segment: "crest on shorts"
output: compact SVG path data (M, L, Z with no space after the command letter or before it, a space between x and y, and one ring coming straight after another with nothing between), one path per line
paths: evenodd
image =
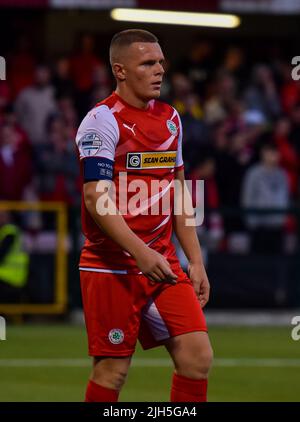
M109 341L113 344L119 344L123 342L124 338L124 332L120 329L111 329L109 333Z
M171 120L167 120L167 122L166 123L169 131L172 135L176 136L178 131L177 128L176 124Z

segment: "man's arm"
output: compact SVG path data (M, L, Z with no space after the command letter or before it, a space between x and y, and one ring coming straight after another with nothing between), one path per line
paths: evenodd
M257 172L253 169L251 169L246 172L242 185L241 201L241 205L246 208L255 207L258 192L257 191L257 184L258 180L256 176Z
M107 190L109 182L103 181L92 181L84 184L83 194L86 207L88 211L98 226L114 241L123 249L130 253L136 262L143 274L153 281L158 282L166 282L174 284L177 277L172 271L168 262L165 257L147 246L129 227L113 201L108 195ZM106 214L104 212L104 207L100 204L105 201L98 201L101 196L105 195L104 199L106 200L105 207Z
M191 220L191 216L193 213L192 201L188 189L185 184L184 174L184 170L178 170L176 173L176 179L180 181L182 187L181 192L177 192L175 195L176 201L181 201L181 206L180 208L182 211L181 215L174 215L174 230L180 244L189 262L188 270L190 279L193 283L195 291L200 300L201 307L204 307L208 300L210 287L203 261L201 249L196 231L195 226L186 226L186 219ZM182 203L184 198L185 204Z

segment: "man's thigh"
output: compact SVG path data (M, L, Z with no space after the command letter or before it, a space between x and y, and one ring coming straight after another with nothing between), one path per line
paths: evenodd
M112 356L120 357L129 356L134 353L136 343L140 324L141 312L141 308L145 305L147 298L144 290L148 287L145 283L145 277L137 275L121 275L101 273L89 271L81 271L80 276L84 313L88 337L89 351L89 355L94 356Z
M159 291L160 292L151 299L143 310L143 314L139 336L139 339L144 349L148 349L164 343L167 339L187 333L201 331L207 332L207 327L205 317L203 311L197 298L192 284L187 276L174 285L168 286Z

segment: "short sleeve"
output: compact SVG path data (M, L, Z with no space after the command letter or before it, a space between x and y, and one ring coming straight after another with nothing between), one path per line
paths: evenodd
M182 137L183 139L182 132L182 125L180 117L178 113L176 111L179 123L179 129L178 144L177 149L176 162L175 166L176 170L180 170L184 168L184 165L182 153Z
M79 151L80 159L83 160L83 174L85 182L104 179L112 180L113 174L114 160L116 147L120 137L118 124L113 114L106 105L102 105L91 110L83 120L80 125L76 137L76 143Z

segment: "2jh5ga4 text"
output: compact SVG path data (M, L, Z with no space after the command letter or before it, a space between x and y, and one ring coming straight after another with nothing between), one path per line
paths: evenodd
M122 416L126 416L132 420L140 416L145 417L149 417L155 419L159 417L168 416L197 416L196 407L188 406L148 406L144 409L130 408L122 408L111 406L103 410L103 416L115 416L117 417Z

